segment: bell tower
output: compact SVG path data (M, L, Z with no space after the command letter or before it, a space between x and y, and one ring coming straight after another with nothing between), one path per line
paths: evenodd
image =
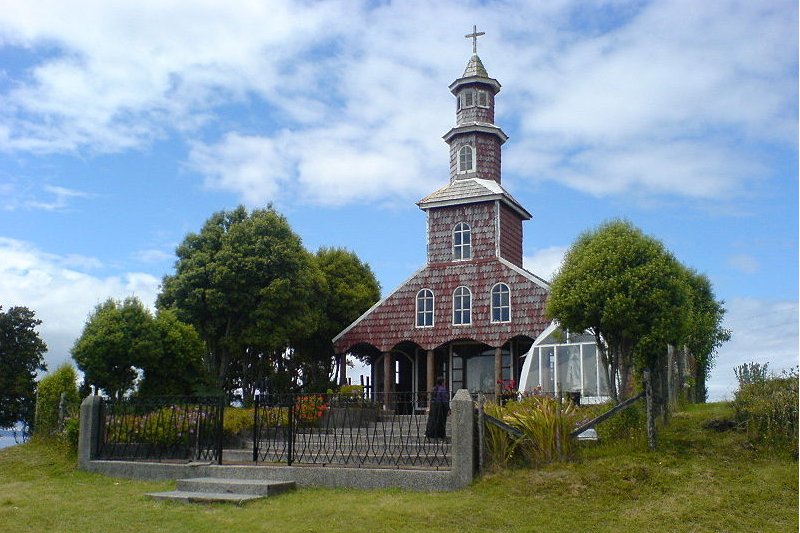
M494 124L495 106L495 97L501 87L500 83L489 76L477 53L477 37L485 35L474 27L472 33L464 37L473 39L473 53L462 76L453 82L449 87L456 98L456 125L442 137L450 147L450 181L473 178L492 180L499 184L501 180L501 146L508 138L504 132Z

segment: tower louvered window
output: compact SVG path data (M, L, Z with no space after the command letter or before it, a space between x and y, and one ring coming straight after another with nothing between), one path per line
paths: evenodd
M459 151L458 170L461 173L470 172L474 170L474 151L472 147L468 145L462 146Z

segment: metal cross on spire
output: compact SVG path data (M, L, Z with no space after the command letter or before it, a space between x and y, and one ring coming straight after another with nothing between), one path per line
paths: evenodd
M477 32L477 28L475 24L473 27L473 32L470 34L465 35L465 38L471 38L473 41L473 54L477 54L477 37L485 35L485 32Z

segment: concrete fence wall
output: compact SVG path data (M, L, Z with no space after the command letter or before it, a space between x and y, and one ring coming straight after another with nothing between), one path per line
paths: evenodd
M476 476L477 454L475 442L476 420L474 403L468 391L463 389L457 391L451 403L451 470L434 470L297 466L256 466L195 464L172 464L152 462L97 460L97 446L101 424L102 397L88 396L81 404L78 458L80 469L112 476L139 479L177 479L191 477L214 477L242 479L294 480L300 486L314 486L347 487L369 489L378 488L399 488L422 491L456 490L468 486Z

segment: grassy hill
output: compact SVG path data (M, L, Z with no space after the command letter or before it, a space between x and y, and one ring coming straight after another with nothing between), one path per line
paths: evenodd
M145 499L144 492L171 489L173 484L130 481L76 471L74 458L56 446L35 442L0 450L0 532L126 532L311 531L315 532L400 531L449 532L458 531L627 532L793 532L798 531L798 464L795 458L766 456L751 448L740 433L702 429L706 420L731 416L727 404L694 405L675 415L668 427L660 429L659 451L650 454L639 440L584 445L576 462L550 465L540 469L513 469L486 475L466 490L449 493L418 493L393 490L306 489L237 507L225 505L189 506Z

